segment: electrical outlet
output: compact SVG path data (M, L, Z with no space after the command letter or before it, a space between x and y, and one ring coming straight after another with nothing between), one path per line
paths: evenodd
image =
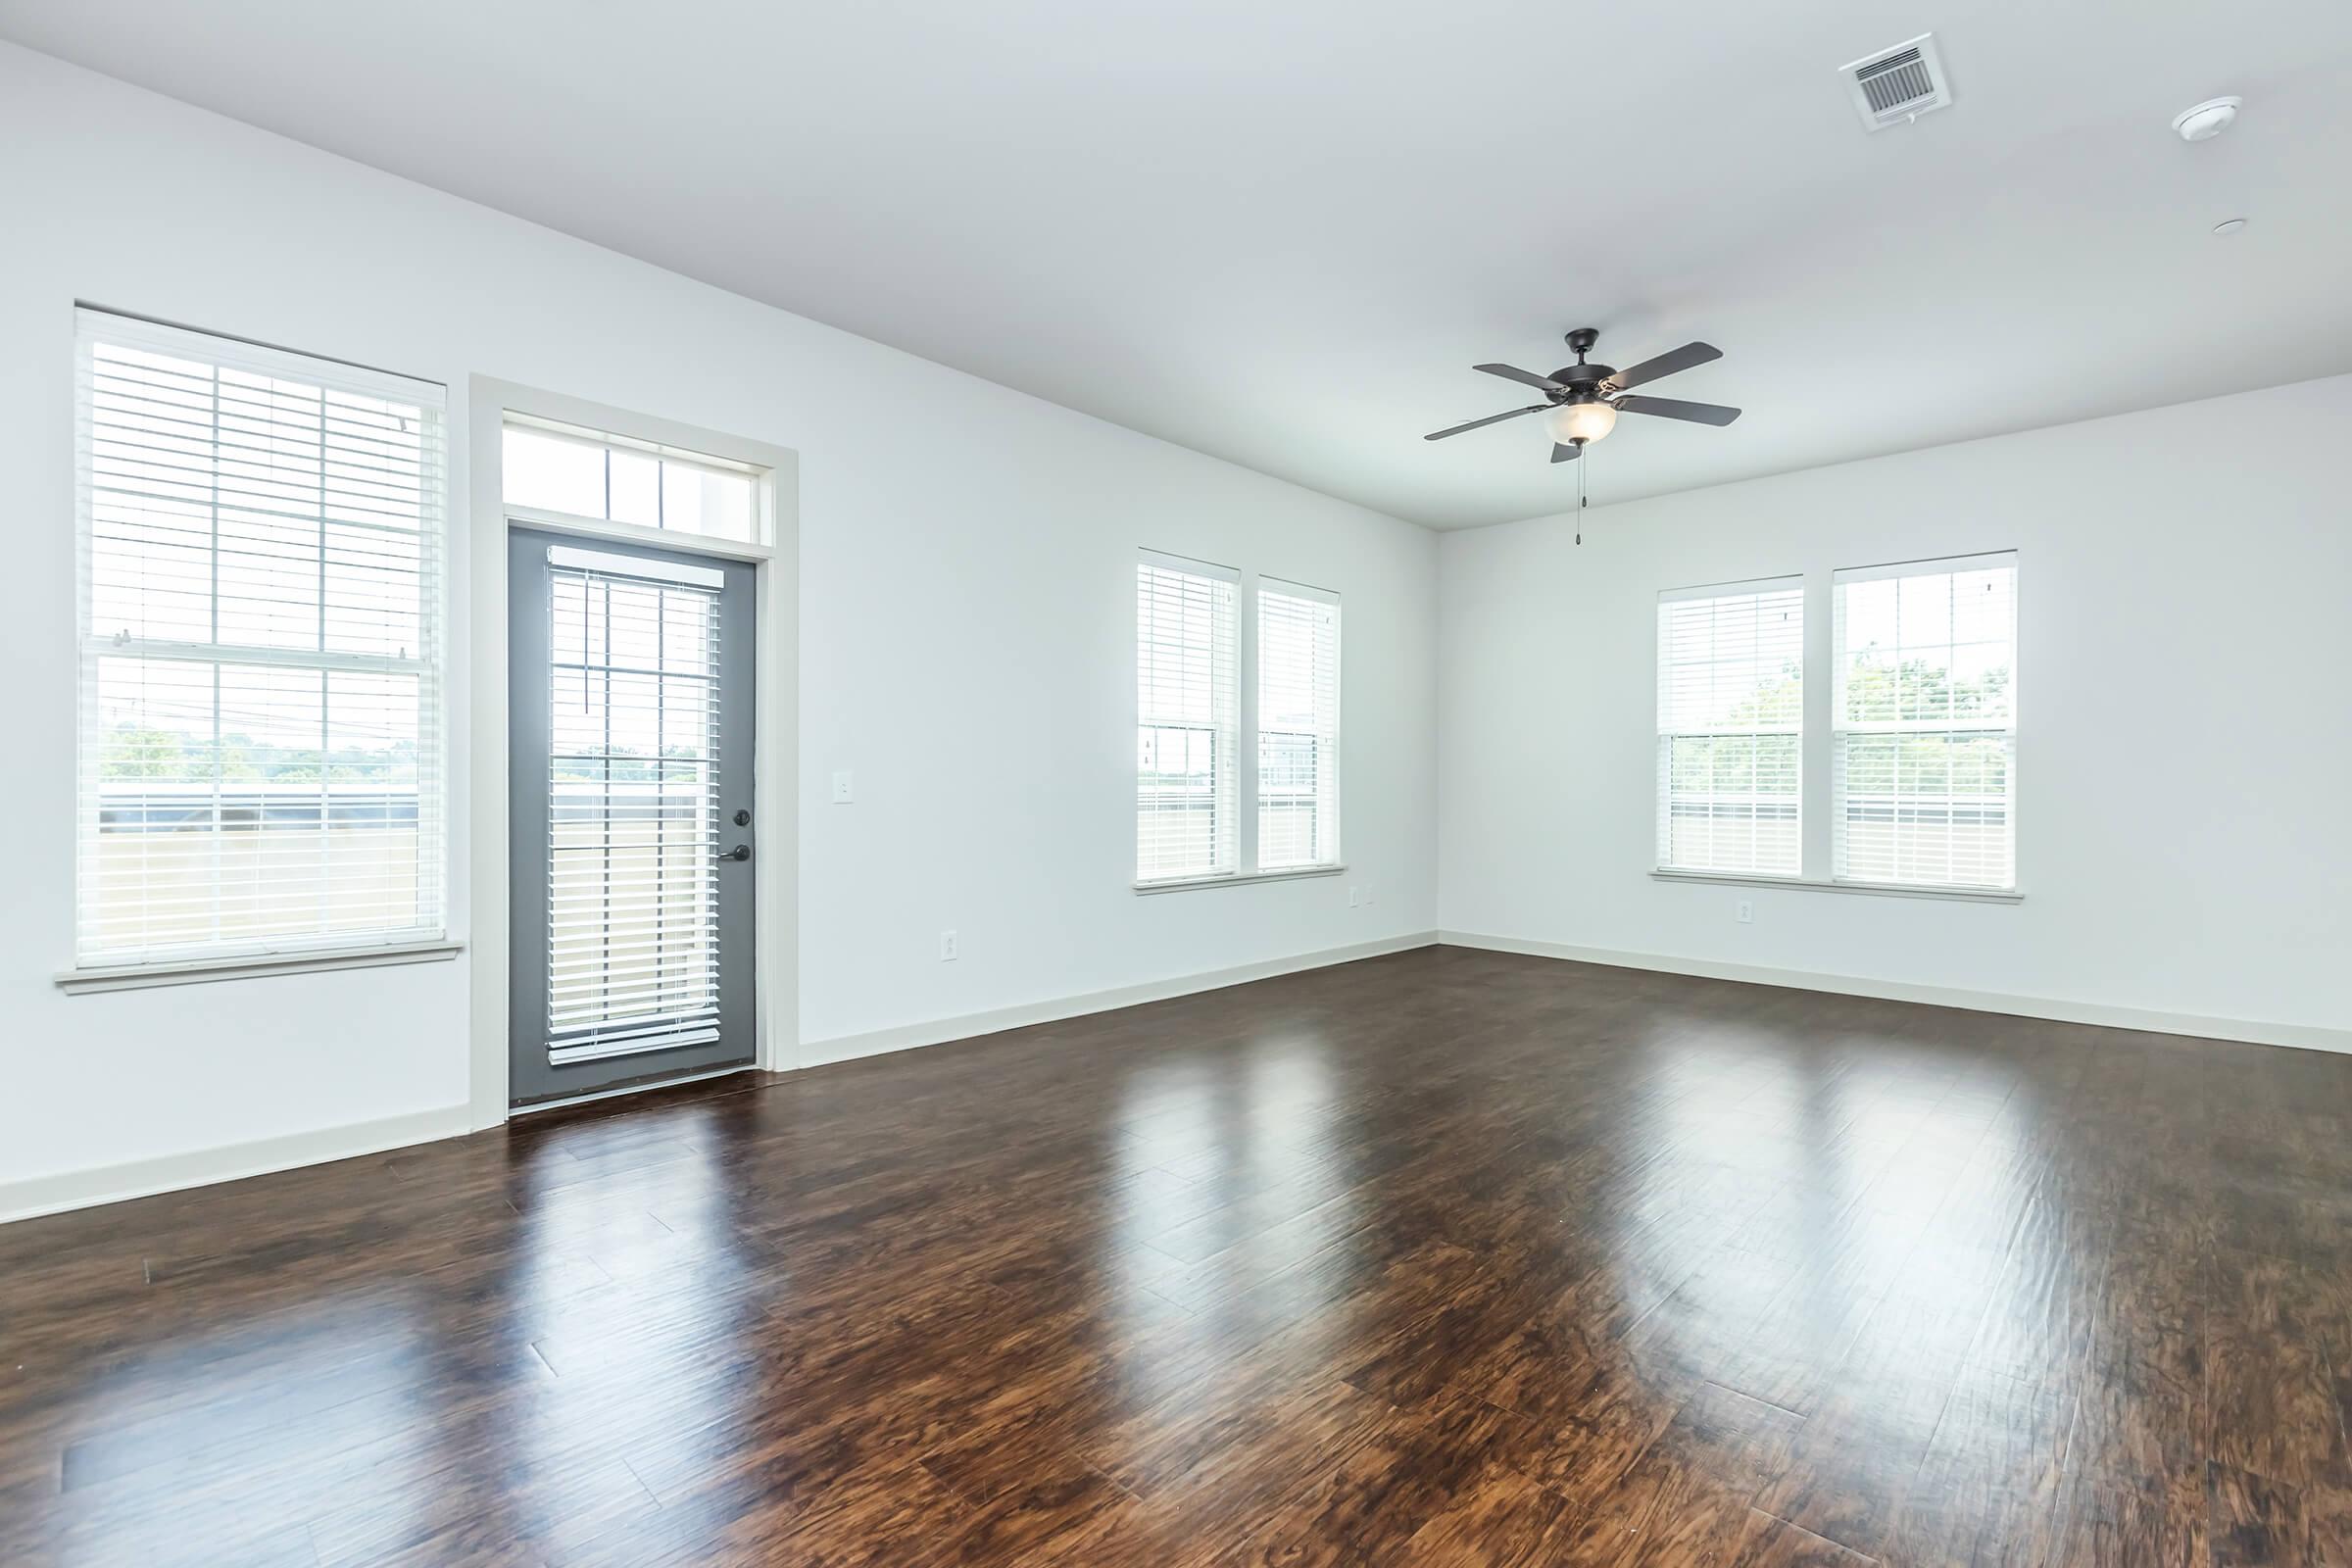
M1743 899L1737 902L1736 908L1736 920L1740 923L1752 923L1753 917L1753 906L1752 901Z
M1374 891L1370 885L1364 885L1362 889L1362 903L1366 906L1370 906L1376 903L1376 899Z
M957 933L953 929L942 931L940 935L940 961L955 961L957 957Z
M1361 904L1360 891L1358 887L1351 885L1348 890L1348 906L1352 907L1357 906Z
M851 770L835 770L832 775L831 786L831 799L834 804L851 804L854 800L854 777Z

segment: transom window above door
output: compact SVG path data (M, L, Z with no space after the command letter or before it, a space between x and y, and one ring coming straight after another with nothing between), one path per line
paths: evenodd
M513 511L609 522L743 543L770 543L763 469L727 459L510 412L502 430L501 476L504 502Z

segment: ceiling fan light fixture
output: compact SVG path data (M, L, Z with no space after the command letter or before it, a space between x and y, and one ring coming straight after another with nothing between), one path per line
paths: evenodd
M1719 349L1698 340L1622 369L1588 362L1599 333L1587 326L1566 335L1578 362L1549 376L1504 364L1479 364L1473 369L1541 390L1546 400L1428 433L1423 440L1436 442L1507 420L1541 413L1553 442L1552 463L1570 462L1581 456L1588 445L1610 434L1621 412L1714 426L1728 425L1740 417L1740 408L1633 393L1629 390L1723 358Z
M1617 418L1617 410L1605 401L1568 403L1555 409L1546 417L1554 442L1565 445L1593 442L1604 438L1613 428Z

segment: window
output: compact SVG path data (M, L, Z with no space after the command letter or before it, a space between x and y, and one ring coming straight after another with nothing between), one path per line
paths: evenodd
M77 513L82 571L76 954L82 968L376 946L439 939L444 930L441 751L441 558L444 505L442 387L84 310L77 340Z
M1148 553L1137 565L1138 758L1137 786L1138 883L1233 874L1239 868L1240 731L1236 648L1238 573L1221 567Z
M1337 598L1320 590L1264 579L1257 593L1257 867L1263 871L1338 864L1338 740L1339 609Z
M736 541L761 541L760 469L728 460L510 414L502 431L501 481L504 500L514 507Z
M560 545L547 551L548 580L546 928L547 1045L554 1064L593 1059L652 1043L678 1047L720 1038L722 963L721 822L722 571Z
M1834 574L1833 873L1838 880L1999 889L2015 886L2016 556L2003 554L1838 571Z
M1138 764L1137 886L1141 889L1221 878L1308 874L1339 869L1340 603L1336 593L1269 578L1251 578L1256 612L1247 650L1241 642L1244 575L1231 568L1145 551L1137 564ZM1254 746L1242 746L1245 725L1255 726Z
M1657 856L1660 868L1795 877L1801 869L1800 790L1802 734L1803 589L1800 577L1664 592L1657 606Z

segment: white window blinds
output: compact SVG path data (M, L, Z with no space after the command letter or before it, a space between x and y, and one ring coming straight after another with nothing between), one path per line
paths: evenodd
M559 547L550 551L549 1049L557 1063L717 1040L719 1008L719 572L706 568L656 565L596 552Z
M437 938L444 932L440 682L441 561L445 487L442 387L84 310L77 338L77 504L82 586L77 849L77 962L92 966L368 946Z
M1236 639L1237 574L1222 567L1146 553L1137 564L1138 763L1137 768L1137 881L1146 882L1232 874L1237 870L1239 851L1239 715Z
M1839 880L2003 889L2015 886L2014 827L2017 563L2012 553L1835 572L1833 782L1834 875Z
M1802 739L1803 596L1801 578L1664 592L1657 607L1657 856L1661 868L1792 876L1801 870L1800 760Z
M1339 692L1339 605L1337 597L1320 590L1263 579L1257 593L1257 868L1269 870L1338 864Z

